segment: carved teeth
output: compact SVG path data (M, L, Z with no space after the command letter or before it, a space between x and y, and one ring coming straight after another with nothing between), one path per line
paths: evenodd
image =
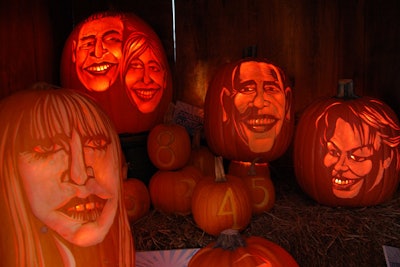
M344 179L334 178L333 181L334 184L341 185L345 185L354 184L355 182L355 180Z
M92 66L87 68L88 71L95 72L101 72L106 70L110 68L111 66L111 64L103 64L105 65Z
M156 91L157 90L136 90L135 92L138 96L139 97L143 99L147 100L151 99L154 95Z
M252 119L248 120L248 124L251 125L255 126L258 125L264 125L271 124L275 122L275 119L271 118L260 118L256 119Z

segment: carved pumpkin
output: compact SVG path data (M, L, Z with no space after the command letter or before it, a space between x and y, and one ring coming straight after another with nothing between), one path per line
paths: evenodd
M223 231L216 241L197 251L190 260L187 267L218 267L222 266L237 267L254 267L258 266L279 267L297 267L299 266L292 256L282 247L262 237L252 236L245 238L240 236L238 232L228 229L230 230Z
M127 211L128 218L130 223L134 223L148 213L150 209L150 196L149 191L147 187L144 182L136 178L128 178L123 181L123 190L125 207Z
M381 203L391 198L399 183L399 155L400 129L398 120L395 113L383 102L369 97L358 97L354 94L351 80L340 80L338 93L336 97L318 100L307 108L303 113L298 124L294 144L294 162L296 177L299 184L305 192L319 203L331 206L367 206Z
M2 225L0 229L0 251L3 266L132 266L134 262L134 247L121 192L122 175L121 170L121 153L118 136L110 120L97 104L85 96L71 90L61 89L54 89L44 86L45 89L38 88L23 91L4 99L0 103L0 181L0 211L2 218Z
M192 148L190 157L189 162L188 164L192 165L199 169L203 174L205 176L211 176L215 175L215 155L211 152L207 146L201 145L200 138L200 131L199 133L198 131L194 133L192 140Z
M252 206L253 214L260 214L271 209L275 202L275 189L272 181L270 177L270 173L268 163L256 163L256 160L250 162L246 162L230 161L228 173L242 178L250 192L250 194L252 201Z
M260 162L268 162L281 156L286 150L291 140L294 125L292 103L292 91L287 82L282 70L265 59L257 58L245 58L221 67L212 80L207 92L204 107L204 126L206 139L209 147L216 155L220 155L229 160L246 161L250 162L256 158L260 158Z
M150 196L154 208L168 214L174 214L187 215L191 213L191 204L193 191L198 181L201 179L202 175L198 169L192 166L187 166L175 171L159 171L154 174L151 179L149 185Z
M176 124L171 124L160 124L151 129L147 141L147 150L149 158L155 167L161 170L176 170L185 166L188 162L190 158L191 148L191 143L189 135L187 131L183 126Z
M63 87L76 89L87 93L97 101L110 117L114 123L118 133L137 133L147 131L157 124L162 122L163 116L172 98L172 86L171 75L164 49L157 35L150 26L134 14L119 12L101 12L92 15L77 25L73 30L65 44L62 56L61 67L61 83Z
M251 202L249 192L241 178L229 174L225 174L223 170L222 157L216 157L215 162L216 173L214 177L205 177L198 182L193 192L192 199L192 213L194 220L200 229L211 235L217 236L224 230L228 229L243 230L250 222L252 213Z

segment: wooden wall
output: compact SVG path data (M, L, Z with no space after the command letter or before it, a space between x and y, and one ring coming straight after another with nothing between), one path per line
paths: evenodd
M172 17L172 5L170 0L87 0L83 1L17 0L10 4L1 3L2 14L15 14L2 19L0 40L3 60L0 71L0 98L36 80L47 80L53 83L59 83L59 63L64 42L76 24L82 19L96 11L107 9L113 9L135 13L149 23L159 35L167 52L174 78L174 100L182 100L199 107L203 105L208 84L216 69L225 63L242 57L243 49L253 45L257 46L257 56L267 57L285 70L294 83L295 107L298 114L316 97L335 94L338 78L353 78L358 95L368 95L380 98L386 102L399 114L400 92L400 1L394 0L211 0L175 0L176 12L176 62L174 58L174 51ZM38 25L37 29L45 29L32 31L25 25ZM22 12L25 12L24 29L21 25ZM20 9L29 2L32 8ZM17 60L10 56L16 54ZM42 23L51 23L43 26Z

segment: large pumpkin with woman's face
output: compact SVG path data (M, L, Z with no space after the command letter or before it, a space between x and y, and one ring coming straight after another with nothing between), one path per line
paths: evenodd
M294 125L292 103L292 91L282 70L264 58L246 58L222 66L216 74L211 82L206 95L204 111L204 128L208 146L215 154L223 156L225 159L250 162L259 157L259 162L268 162L277 158L285 152L291 140Z
M119 12L101 12L92 15L77 25L70 35L65 44L62 56L61 69L61 82L63 87L84 91L94 98L110 117L115 125L118 133L137 133L149 130L158 123L162 122L164 114L172 98L172 90L171 75L163 46L157 35L148 24L134 14Z
M0 165L0 212L2 216L2 227L0 227L0 251L3 266L131 266L134 262L134 246L121 191L122 175L121 153L118 136L110 120L98 105L86 96L75 91L63 89L54 89L44 86L45 90L38 88L21 92L4 99L0 103L0 158L3 164Z
M319 99L314 102L303 112L297 127L294 144L294 164L297 181L303 190L305 192L319 203L331 206L367 206L379 204L391 198L396 190L399 183L399 164L400 126L396 115L387 105L380 100L365 96L361 97L355 96L352 87L352 81L340 81L339 94L335 97Z

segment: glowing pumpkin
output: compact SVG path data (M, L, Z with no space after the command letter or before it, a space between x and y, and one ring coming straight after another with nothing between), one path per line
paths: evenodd
M252 214L251 201L249 192L241 178L229 174L225 174L223 170L222 157L216 157L215 162L216 173L214 177L205 177L200 180L193 191L192 200L192 214L197 226L208 234L218 236L222 231L227 229L242 230L247 227L250 222Z
M204 127L207 144L214 154L223 156L225 159L250 162L256 158L260 158L259 162L268 162L281 156L286 150L291 141L294 125L292 103L292 92L282 70L265 59L251 58L246 58L223 66L214 76L207 91L204 107Z
M127 211L128 218L130 223L134 223L148 213L150 209L150 195L147 187L144 182L136 178L128 178L123 181L123 190L125 207Z
M158 171L151 177L149 185L149 190L152 203L155 209L168 214L174 214L187 215L191 213L191 204L193 191L196 185L202 176L201 172L196 168L192 166L186 166L181 169L173 171Z
M223 231L216 241L209 244L195 253L188 263L188 267L219 267L223 266L236 267L254 267L258 266L279 267L297 267L299 266L293 257L282 247L262 237L252 236L245 238L240 236L238 232L228 229L230 230Z
M151 129L147 139L147 150L150 161L159 169L167 171L170 170L176 170L184 167L188 162L190 158L191 148L191 143L189 135L187 131L183 126L176 124L171 124L160 124Z
M110 120L97 104L85 96L75 91L64 89L53 89L44 85L44 89L38 88L22 91L2 100L0 104L0 158L2 162L0 166L0 209L3 224L0 228L0 251L3 266L132 266L134 262L134 247L121 192L122 175L121 170L121 154L118 136Z
M381 203L391 198L399 183L399 170L400 164L399 157L400 129L398 120L395 113L385 104L381 101L370 97L358 97L354 94L351 80L340 80L338 93L336 97L318 100L308 107L303 113L298 124L294 144L294 163L296 178L303 191L320 203L332 206L367 206Z
M255 159L254 161L250 162L246 162L230 161L228 173L242 178L246 185L250 191L250 195L252 200L252 204L253 214L260 214L271 209L274 205L275 201L275 189L272 181L270 177L270 173L268 163L257 163Z
M147 131L157 124L162 122L164 114L172 98L172 90L171 75L164 49L157 35L148 24L134 14L119 12L101 12L92 15L77 25L73 30L65 44L62 56L61 69L61 83L63 87L76 89L87 93L96 100L109 116L115 125L118 133L137 133Z

